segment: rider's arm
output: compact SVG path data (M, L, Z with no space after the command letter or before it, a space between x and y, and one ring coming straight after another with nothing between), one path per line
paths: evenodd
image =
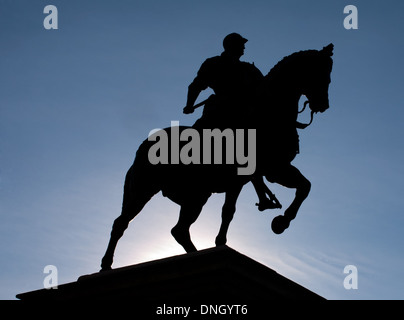
M193 107L201 91L205 90L208 86L207 80L209 71L210 69L210 62L208 58L202 65L198 72L196 77L193 81L188 87L187 101L186 106L184 109L184 113L191 113L194 111Z
M184 107L183 112L186 114L193 113L194 109L194 106L195 102L199 95L202 90L201 90L196 86L194 84L194 82L190 84L188 88L187 101L185 108Z
M188 90L186 107L193 107L197 98L202 90L200 87L201 86L196 85L195 82L193 82L189 85Z

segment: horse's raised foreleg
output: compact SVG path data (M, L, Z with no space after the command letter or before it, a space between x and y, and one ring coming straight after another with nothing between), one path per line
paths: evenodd
M275 178L270 180L284 186L288 188L295 188L296 192L295 197L291 204L285 211L284 216L281 215L274 218L271 226L274 233L278 234L282 233L285 229L289 227L290 222L295 218L300 207L303 202L307 197L310 191L311 185L310 181L306 179L296 167L290 165L285 167L277 172Z
M233 219L236 208L236 203L239 195L242 189L242 186L238 186L227 192L226 191L225 202L222 208L222 223L218 234L215 241L216 246L225 245L227 241L227 234L230 223Z

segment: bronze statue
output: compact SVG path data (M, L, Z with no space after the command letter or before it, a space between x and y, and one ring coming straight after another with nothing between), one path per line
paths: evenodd
M179 220L171 232L178 243L182 245L186 252L192 252L197 250L190 238L189 228L197 219L204 205L212 193L226 192L225 201L222 210L222 223L215 241L217 246L226 244L226 235L236 209L236 201L244 185L252 180L265 178L270 182L296 189L295 198L283 214L274 218L271 225L273 232L281 234L295 217L302 203L309 194L311 184L291 162L299 151L297 128L303 127L297 121L299 99L302 95L306 96L312 113L323 112L329 108L328 93L332 64L333 45L331 44L320 50L300 51L284 58L266 75L253 91L253 95L241 101L249 106L237 105L231 115L228 123L218 126L226 128L252 128L256 130L256 169L253 175L238 175L236 165L224 164L153 164L149 162L148 153L155 143L147 139L140 145L133 164L127 173L124 186L123 202L121 215L114 221L108 246L101 264L101 270L110 270L116 245L131 221L154 195L159 192L181 206ZM168 138L174 130L184 132L188 127L164 128ZM187 106L189 110L196 99L191 97ZM231 105L224 104L225 109Z

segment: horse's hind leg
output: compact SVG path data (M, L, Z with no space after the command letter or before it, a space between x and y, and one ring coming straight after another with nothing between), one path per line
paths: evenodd
M125 182L124 196L121 215L114 221L107 249L101 263L101 271L110 270L113 262L113 258L117 243L127 228L131 220L135 218L137 214L141 211L145 204L159 191L157 188L153 187L146 183L137 187L134 186L134 180L131 174L132 167L128 172ZM142 181L136 181L136 183L140 183Z
M215 241L216 246L225 245L227 241L227 234L230 223L232 221L234 214L236 210L236 203L239 195L242 189L242 186L234 188L233 190L226 192L225 202L222 208L222 223L218 234Z
M191 225L195 222L208 198L201 201L188 201L181 205L180 214L179 219L176 225L172 228L171 233L175 239L185 250L188 253L197 251L197 250L193 243L192 243L189 230Z

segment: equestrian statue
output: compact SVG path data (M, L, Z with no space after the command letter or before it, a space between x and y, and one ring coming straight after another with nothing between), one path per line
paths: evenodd
M299 101L303 95L307 98L304 107L309 106L312 120L315 113L326 111L329 107L328 91L331 80L333 44L329 44L320 50L307 50L294 53L282 59L265 76L252 64L238 60L243 54L247 40L238 34L232 33L225 37L223 43L224 51L221 55L207 59L201 66L194 81L189 86L186 106L183 111L187 114L192 113L196 107L204 105L203 115L192 127L180 126L162 129L170 142L171 135L186 132L190 129L200 132L209 129L231 130L254 129L254 141L244 139L241 144L255 143L255 171L251 174L240 174L236 163L156 163L151 163L149 155L151 148L155 148L156 141L147 138L138 148L134 162L126 174L121 214L114 221L107 249L101 263L101 271L111 269L115 248L127 227L153 196L159 192L180 206L179 220L170 232L187 253L197 251L190 237L190 227L197 219L209 197L214 193L225 193L225 200L222 210L222 222L215 242L216 246L225 245L227 241L227 232L236 210L236 203L243 186L249 182L253 183L259 199L258 207L260 211L267 209L281 208L282 206L266 185L263 179L296 190L295 197L283 213L272 220L271 227L274 233L281 234L296 216L300 207L310 192L311 182L295 167L291 163L299 152L299 137L296 129L305 129L308 124L298 123ZM215 93L202 103L195 105L199 93L207 88L211 88ZM206 149L201 147L199 151L202 158ZM188 141L180 141L180 148Z

